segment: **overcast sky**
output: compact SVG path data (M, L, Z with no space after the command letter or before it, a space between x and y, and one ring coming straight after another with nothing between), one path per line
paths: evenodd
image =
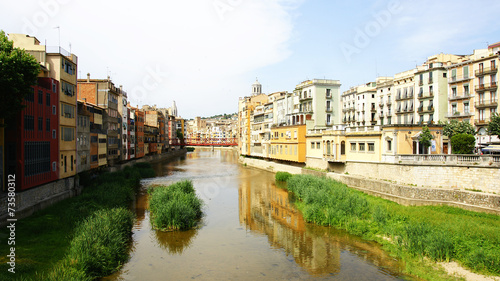
M89 72L92 78L104 78L109 74L116 85L123 85L133 105L155 104L160 107L169 107L175 99L180 115L185 118L237 112L238 98L251 94L251 85L257 77L262 84L264 92L293 91L294 86L307 79L322 78L341 80L343 91L353 86L375 80L376 76L392 76L424 62L428 56L439 53L468 54L500 40L500 25L498 21L499 1L467 1L461 0L425 1L389 1L249 0L131 1L61 0L3 1L0 11L0 28L7 33L25 33L36 37L45 45L62 47L78 56L78 76L84 79Z

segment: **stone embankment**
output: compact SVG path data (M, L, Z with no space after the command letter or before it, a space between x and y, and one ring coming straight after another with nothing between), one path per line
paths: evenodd
M500 215L500 195L482 192L471 191L449 187L437 187L420 186L418 187L414 184L402 184L398 183L393 180L380 180L361 176L318 171L300 167L259 159L240 157L240 162L249 166L273 172L282 171L288 172L294 174L310 174L318 176L325 176L340 181L351 187L372 195L380 197L405 205L448 205L470 210L475 211L486 212ZM390 177L394 179L394 173ZM400 173L400 177L405 176Z

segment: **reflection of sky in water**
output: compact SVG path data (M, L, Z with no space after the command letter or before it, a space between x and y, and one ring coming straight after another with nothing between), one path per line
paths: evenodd
M153 164L156 170L161 170L162 176L156 178L143 180L144 186L167 185L180 180L192 180L197 193L205 202L203 219L198 229L182 232L162 232L151 230L145 196L137 199L137 211L138 221L134 227L133 242L131 258L121 271L108 278L112 280L183 280L188 279L211 280L314 280L322 279L349 280L397 280L397 264L374 244L349 235L344 232L305 223L300 214L289 201L287 191L274 187L274 174L256 169L244 167L237 163L237 154L227 151L198 149L192 153L188 153L184 160Z

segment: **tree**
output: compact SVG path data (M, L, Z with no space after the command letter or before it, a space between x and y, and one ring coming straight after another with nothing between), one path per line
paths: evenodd
M464 134L475 135L476 132L473 126L473 125L468 122L464 121L451 120L444 123L443 134L444 135L451 139L453 135L460 134Z
M24 107L22 103L25 98L30 91L30 87L36 83L36 79L40 70L40 66L35 58L24 50L13 47L13 42L9 41L4 31L0 30L0 111L0 119L5 119L6 124Z
M433 138L432 134L431 134L429 129L426 125L422 128L422 132L419 137L419 141L420 145L421 145L427 149L427 148L431 146L431 141Z
M489 124L488 125L488 134L498 136L500 139L500 115L497 113L495 113L491 118L491 120Z
M473 135L469 134L456 134L451 138L452 152L454 154L473 154L475 146L475 138Z

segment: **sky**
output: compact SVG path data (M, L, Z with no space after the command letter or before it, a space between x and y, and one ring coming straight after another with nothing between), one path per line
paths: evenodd
M141 106L146 104L169 108L175 100L180 117L187 118L237 112L238 98L251 95L251 86L257 78L263 87L263 92L292 91L296 85L308 79L321 78L340 80L342 92L354 86L373 81L379 76L392 76L421 64L431 55L442 53L465 55L500 40L500 25L498 21L499 1L491 0L465 1L461 0L421 1L392 0L358 1L280 0L193 0L187 1L73 0L25 0L21 1L2 1L0 12L0 28L7 33L22 33L34 36L48 46L60 46L78 56L78 77L85 78L89 72L92 78L105 78L109 75L117 87L122 84L131 104Z

